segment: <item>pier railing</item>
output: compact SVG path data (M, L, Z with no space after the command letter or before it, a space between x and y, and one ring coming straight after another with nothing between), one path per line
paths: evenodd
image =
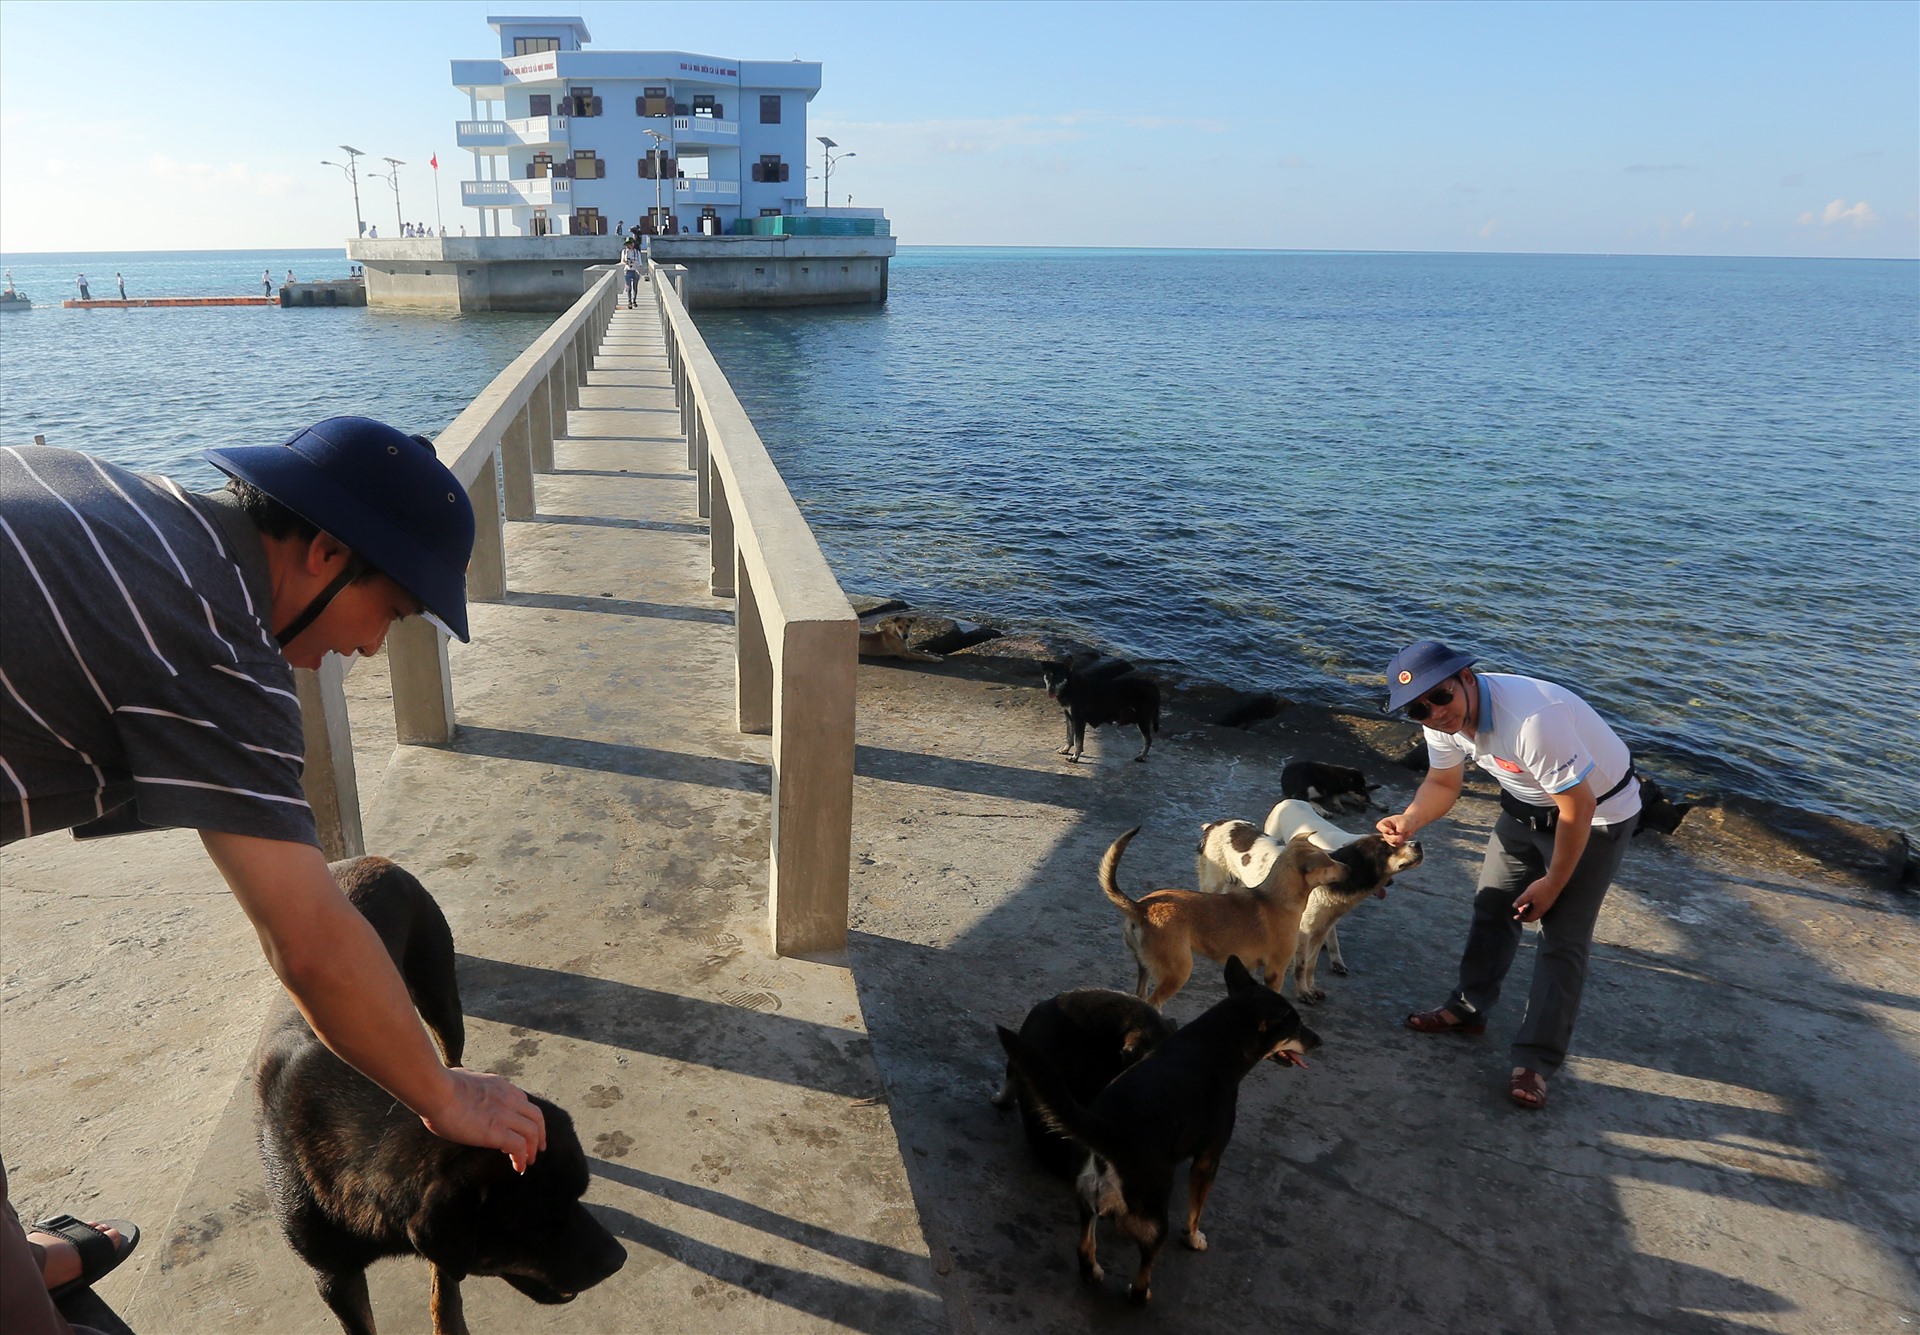
M858 625L850 605L752 423L690 317L684 299L685 266L653 265L653 284L687 451L687 465L697 476L699 513L710 520L711 592L736 600L736 721L740 731L772 736L772 845L769 869L769 916L775 950L782 955L841 949L846 941L854 744Z
M701 516L710 517L712 592L735 600L735 721L742 732L772 734L768 915L772 945L780 955L836 951L846 945L858 622L754 427L692 322L672 281L684 268L656 268L654 287ZM582 298L491 382L437 438L436 447L472 499L478 527L467 592L472 601L499 601L508 592L502 522L534 513L534 474L554 467L554 439L567 433L567 411L580 406L580 387L617 305L618 270L593 278ZM306 783L329 858L364 852L344 692L345 664L330 656L318 673L297 672L306 724ZM397 738L401 744L438 744L453 738L457 724L446 636L423 618L396 622L387 642Z

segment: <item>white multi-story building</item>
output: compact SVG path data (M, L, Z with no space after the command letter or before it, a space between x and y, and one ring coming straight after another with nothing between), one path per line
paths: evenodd
M820 89L821 67L817 62L742 61L674 51L588 51L589 32L578 17L504 16L488 18L501 43L499 58L452 61L452 83L469 94L473 118L457 124L457 143L474 154L474 179L462 182L462 204L478 210L482 236L599 235L635 223L651 234L735 234L737 221L806 211L807 104Z

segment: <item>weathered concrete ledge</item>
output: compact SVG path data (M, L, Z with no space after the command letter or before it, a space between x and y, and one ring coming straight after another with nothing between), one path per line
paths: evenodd
M347 257L363 265L369 306L422 306L464 311L564 311L579 297L586 268L617 258L620 243L613 237L448 237L352 239L345 246Z
M651 243L656 262L683 265L689 273L682 290L689 309L771 307L840 304L878 304L887 301L890 261L897 251L893 237L836 237L818 236L732 237L679 236L654 238Z

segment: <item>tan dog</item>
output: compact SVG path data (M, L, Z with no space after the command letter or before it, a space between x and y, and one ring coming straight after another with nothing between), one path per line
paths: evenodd
M1376 832L1358 836L1335 825L1306 801L1288 798L1275 806L1267 818L1264 837L1269 842L1302 838L1327 851L1349 871L1344 883L1314 888L1303 914L1293 966L1296 1000L1307 1004L1323 1000L1326 993L1315 985L1315 970L1321 949L1327 948L1334 973L1348 974L1338 943L1337 922L1370 896L1384 899L1393 876L1420 864L1424 854L1417 841L1395 848Z
M870 622L863 621L860 626L858 641L858 656L872 658L896 658L910 661L929 662L943 661L939 655L911 648L906 639L904 631L897 620L884 617Z
M1117 838L1103 857L1099 872L1101 888L1127 919L1123 937L1138 966L1136 993L1158 1008L1179 991L1191 974L1195 953L1220 963L1235 955L1250 967L1261 967L1267 987L1280 992L1294 955L1301 919L1313 887L1344 882L1348 870L1305 839L1293 841L1283 850L1258 888L1211 895L1182 889L1156 889L1135 902L1117 886L1117 868L1123 852L1140 828L1136 826Z

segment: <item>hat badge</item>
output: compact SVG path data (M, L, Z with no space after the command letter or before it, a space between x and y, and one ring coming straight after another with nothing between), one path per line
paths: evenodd
M1403 670L1398 675L1398 680L1399 684L1404 685L1408 684L1412 679L1411 671Z

